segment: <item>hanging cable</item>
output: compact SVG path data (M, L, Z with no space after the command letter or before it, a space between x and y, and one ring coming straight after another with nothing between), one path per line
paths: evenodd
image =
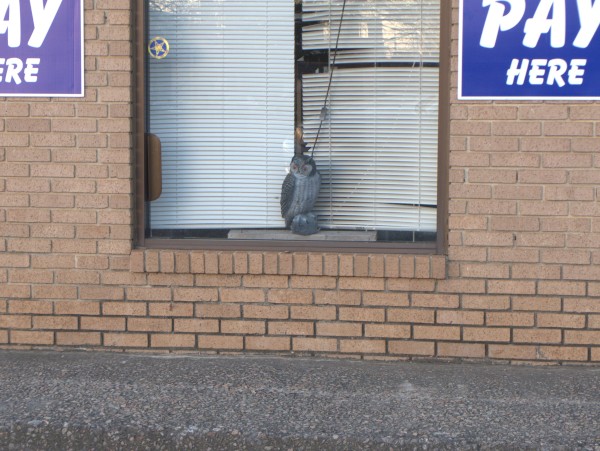
M319 127L316 136L311 152L311 157L313 157L315 148L316 148L319 138L323 123L326 117L328 117L329 113L327 109L327 103L332 83L333 75L335 68L335 64L337 56L337 53L341 32L347 0L343 0L342 9L340 17L340 21L339 25L334 49L334 53L331 65L327 90L325 95L324 104L321 110Z

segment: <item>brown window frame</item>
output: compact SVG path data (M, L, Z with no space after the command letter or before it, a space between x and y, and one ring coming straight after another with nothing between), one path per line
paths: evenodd
M260 240L188 239L179 239L149 238L145 237L146 217L147 168L148 164L145 127L146 120L145 75L145 61L147 50L145 39L145 0L136 0L136 7L134 13L134 58L135 114L134 118L135 180L135 232L134 243L137 248L162 249L244 251L300 251L372 253L445 254L447 249L449 186L449 162L450 84L451 80L450 73L452 10L451 1L440 0L440 79L439 102L438 137L437 237L435 242L412 243L332 241Z

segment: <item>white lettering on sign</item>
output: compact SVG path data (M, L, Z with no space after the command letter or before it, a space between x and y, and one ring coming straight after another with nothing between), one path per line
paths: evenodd
M581 25L581 28L574 41L573 46L581 48L587 48L589 45L600 25L600 1L596 0L592 7L592 0L577 0L579 17Z
M565 0L541 0L532 18L527 19L524 26L524 32L523 45L530 48L536 48L542 35L550 33L550 45L554 48L561 48L565 46L566 36L566 13ZM511 30L521 23L526 11L526 5L525 0L482 0L482 7L489 7L479 44L485 48L494 48L500 32ZM600 27L600 0L577 0L577 5L580 25L580 29L573 42L574 47L587 48ZM507 13L506 3L510 5Z
M500 31L506 31L515 27L521 20L525 13L526 4L524 0L506 0L510 5L509 13L505 15L506 6L498 0L483 0L483 7L489 7L487 16L480 41L481 46L487 48L491 48L495 47L498 35Z
M62 2L62 0L48 0L45 8L42 0L30 0L34 24L34 30L28 42L28 46L37 48L41 47L52 24Z
M13 83L17 85L21 84L24 80L27 83L36 83L38 78L37 75L39 70L40 58L27 58L24 64L20 58L7 58L9 59L0 58L0 83ZM23 80L21 78L21 72L23 72Z
M582 85L585 72L584 66L588 63L585 59L572 59L569 64L565 61L561 59L534 59L530 61L529 59L513 59L510 67L507 72L507 85L524 85L526 80L531 85L556 85L563 88L566 84L573 85ZM567 81L562 77L567 73Z
M561 48L565 46L566 23L566 15L565 0L541 0L533 18L527 20L524 28L525 36L523 40L523 45L530 48L536 47L542 34L550 33L550 45L554 48ZM549 17L552 11L552 18Z
M21 38L21 28L20 9L19 0L0 0L0 34L8 33L8 46L12 48L20 46Z
M28 46L36 48L41 47L62 3L62 0L47 0L45 7L43 0L29 0L34 26L33 31L28 41ZM20 0L0 0L0 35L7 33L8 46L12 48L20 47L21 43L21 25L20 4Z

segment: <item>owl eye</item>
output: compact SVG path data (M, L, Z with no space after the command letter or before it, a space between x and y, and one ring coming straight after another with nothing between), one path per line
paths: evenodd
M301 169L302 174L307 175L311 172L312 168L311 166L307 165L303 165Z
M291 171L293 172L297 172L298 170L299 169L297 164L293 163L292 163L290 167Z

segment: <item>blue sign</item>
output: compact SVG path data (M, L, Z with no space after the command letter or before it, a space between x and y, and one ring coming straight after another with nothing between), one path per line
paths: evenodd
M83 74L84 70L83 45L83 0L0 0L0 97L13 96L34 96L79 97L84 95Z
M459 69L459 99L568 99L591 100L600 99L600 0L460 0Z

